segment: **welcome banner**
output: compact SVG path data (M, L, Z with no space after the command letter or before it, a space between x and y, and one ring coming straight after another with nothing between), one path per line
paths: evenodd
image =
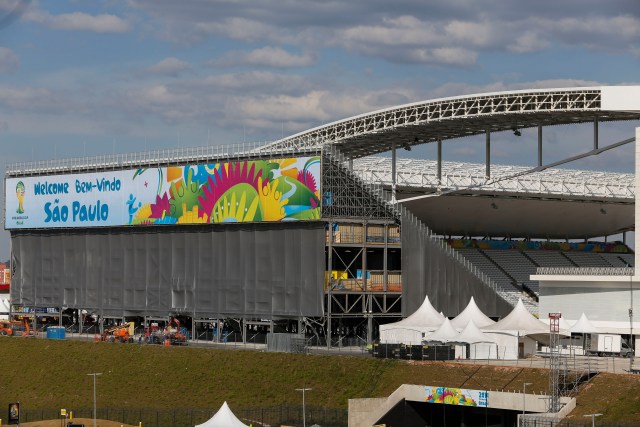
M319 156L245 161L111 171L91 173L10 178L5 180L5 229L63 228L176 224L196 224L238 222L275 222L291 220L320 220L321 161Z

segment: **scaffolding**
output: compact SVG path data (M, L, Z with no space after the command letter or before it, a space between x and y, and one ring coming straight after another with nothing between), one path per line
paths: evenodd
M561 313L549 313L550 325L550 360L549 383L549 407L548 412L553 413L559 412L560 406L560 396L561 392L560 387L560 374L561 368L559 333L560 329L559 325L560 323Z

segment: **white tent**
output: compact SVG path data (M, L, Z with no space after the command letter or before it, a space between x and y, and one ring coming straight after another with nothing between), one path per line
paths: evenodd
M8 315L10 310L10 303L9 299L1 298L0 299L0 319L4 320L8 319Z
M509 315L492 325L481 328L486 334L495 339L498 347L498 358L503 359L517 359L519 354L519 345L522 341L524 354L532 354L536 352L536 336L544 335L546 338L549 334L549 326L544 323L529 313L520 299Z
M426 334L435 330L443 323L445 317L439 313L435 309L431 304L427 296L422 304L417 311L401 321L380 326L380 342L385 343L393 343L418 345L422 343L423 338Z
M433 332L429 334L424 338L424 342L454 343L459 343L459 334L452 325L450 320L446 317L441 326Z
M572 326L568 329L572 333L580 333L584 334L591 333L599 333L600 329L592 324L587 317L584 312L583 312L579 320Z
M466 308L457 316L453 319L451 321L452 326L457 330L462 330L468 325L469 321L473 321L476 326L481 328L487 326L493 325L495 322L483 313L477 306L473 297L472 296Z
M468 343L470 352L469 357L471 359L495 359L497 356L497 351L495 339L482 332L478 327L473 320L470 320L458 337L459 342Z
M249 427L241 422L233 413L225 401L221 407L215 415L210 419L204 423L194 426L197 427Z
M523 336L539 334L549 334L549 326L535 317L527 311L520 299L517 304L511 312L504 318L492 325L481 328L484 332L492 332L513 333L513 335Z

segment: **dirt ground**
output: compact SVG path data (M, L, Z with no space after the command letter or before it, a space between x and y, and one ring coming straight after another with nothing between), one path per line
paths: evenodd
M62 424L61 420L47 420L43 421L40 421L24 423L20 423L21 427L62 427L67 425L63 423ZM139 427L125 424L118 422L106 420L97 420L97 427ZM87 427L93 427L93 419L83 418L78 418L73 420L73 424L83 424Z

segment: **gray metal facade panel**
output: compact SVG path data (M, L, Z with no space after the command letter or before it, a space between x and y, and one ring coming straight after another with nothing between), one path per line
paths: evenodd
M493 317L502 317L511 311L512 307L492 290L486 286L476 277L445 252L423 232L415 222L403 215L402 220L402 280L403 286L402 313L404 318L416 311L428 295L433 306L447 317L453 317L459 314L466 306L469 300L473 296L479 308L487 315Z
M151 228L135 231L122 229L63 232L13 232L12 239L15 273L12 279L11 295L15 305L81 308L111 316L130 314L165 315L172 313L195 314L199 316L227 316L268 318L305 316L314 317L323 315L324 246L324 222L299 222L282 224L237 224L208 227L166 228Z

